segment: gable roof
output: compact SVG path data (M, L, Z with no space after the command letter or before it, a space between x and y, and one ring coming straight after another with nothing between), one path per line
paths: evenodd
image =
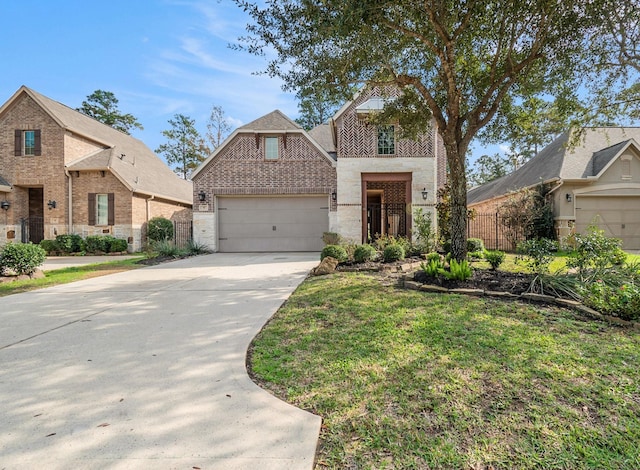
M327 123L324 123L317 126L309 131L309 136L313 138L317 143L331 155L334 160L337 158L337 150L335 144L331 125Z
M179 177L154 153L140 140L110 127L63 104L49 98L23 85L0 109L0 115L24 93L28 95L63 128L104 146L104 150L83 157L68 164L67 169L76 171L83 170L110 170L129 190L148 195L155 196L182 203L192 204L192 183Z
M295 131L302 130L302 127L279 110L275 110L249 123L238 128L239 130L248 131L257 131L261 132L270 131L276 132L281 131Z
M247 124L237 128L233 133L226 138L222 144L215 149L213 153L196 168L190 175L190 179L194 178L234 140L237 135L249 133L260 134L299 133L306 137L309 142L330 162L332 166L335 166L335 160L326 149L299 125L279 110L275 110Z
M572 131L568 131L562 134L525 164L511 173L481 186L469 190L467 196L467 203L472 204L491 199L525 188L531 187L544 182L551 182L555 180L576 180L597 178L605 168L609 166L618 155L630 145L640 141L640 127L602 127L600 128L586 128L583 135L579 137L579 141L575 146L571 146Z

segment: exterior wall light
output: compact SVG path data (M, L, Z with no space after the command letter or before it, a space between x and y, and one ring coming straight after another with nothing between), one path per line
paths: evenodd
M206 199L206 193L204 191L200 191L198 194L198 197L200 202L204 202Z
M334 203L337 199L337 194L335 190L333 192L332 190L331 197L332 201L334 201Z
M49 200L47 204L49 210L54 209L56 208L57 204L55 200Z
M423 200L427 200L428 196L428 190L427 192L426 188L423 188L422 192L421 192Z
M572 195L570 193L566 193L565 198L566 196L566 201L568 202L572 202Z
M6 201L0 201L0 208L6 211L8 210L11 204L9 203L11 202L4 200Z

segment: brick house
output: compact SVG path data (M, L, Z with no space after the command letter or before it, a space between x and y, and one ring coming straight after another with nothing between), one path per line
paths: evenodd
M10 241L25 241L38 242L43 239L53 239L57 234L74 233L82 235L107 234L128 240L130 251L136 251L142 247L143 228L150 217L161 216L175 220L189 220L191 216L192 183L179 178L149 149L140 141L23 86L0 109L0 226L0 245Z
M609 236L621 239L625 249L640 251L640 127L599 127L582 129L576 139L575 131L568 131L562 134L530 160L512 173L470 190L467 197L468 208L475 210L477 214L495 213L502 203L515 193L534 188L543 182L550 189L549 196L553 210L555 228L558 239L562 240L573 232L583 233L591 224L595 224ZM471 236L487 239L487 234L474 230L475 221L470 221Z
M336 232L353 242L364 242L381 235L412 236L412 213L418 206L431 213L435 225L434 207L437 188L444 184L446 167L443 146L435 127L428 129L417 140L399 139L397 124L378 126L369 123L368 114L382 109L385 99L379 88L365 90L340 109L332 119L308 132L279 111L274 111L235 130L215 152L195 170L191 177L194 183L194 240L218 251L319 251L323 248L322 236L325 231Z

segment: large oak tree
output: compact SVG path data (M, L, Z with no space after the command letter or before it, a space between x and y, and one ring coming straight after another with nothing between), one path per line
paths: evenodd
M272 0L260 5L248 0L234 0L253 18L244 41L246 49L255 54L275 53L276 57L269 62L267 73L282 78L290 90L325 89L336 95L348 95L355 83L394 84L405 90L404 96L393 111L405 129L427 126L429 122L417 122L433 118L443 140L446 151L451 191L451 245L453 255L460 260L466 256L467 190L465 159L471 141L499 112L503 103L513 103L535 95L571 100L585 84L595 85L603 51L600 47L592 48L604 34L605 26L602 21L602 8L610 8L606 0L575 0L567 3L554 0L421 0Z

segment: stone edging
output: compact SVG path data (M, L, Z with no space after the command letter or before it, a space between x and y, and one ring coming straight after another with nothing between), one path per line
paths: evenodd
M435 293L444 293L494 297L506 300L519 300L536 303L551 304L573 309L591 318L620 326L629 327L640 330L640 322L629 321L608 315L603 314L582 304L582 303L572 300L559 298L549 295L527 293L520 295L497 291L491 291L480 289L473 289L461 288L449 289L435 285L425 284L408 279L408 275L403 275L400 281L400 286L406 289Z

